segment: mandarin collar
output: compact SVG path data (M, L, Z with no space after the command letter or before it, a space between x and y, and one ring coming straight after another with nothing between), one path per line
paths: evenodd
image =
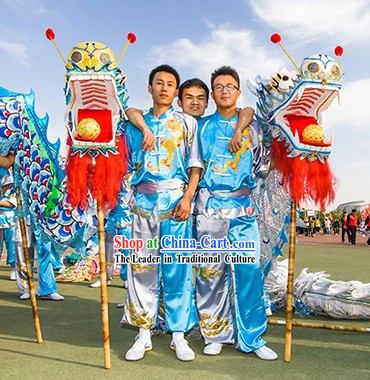
M153 115L152 112L153 112L153 108L151 107L149 111L151 120L159 120L166 119L170 117L174 114L174 109L172 105L171 108L167 111L162 114L158 117Z
M237 121L239 116L235 115L227 119L220 114L217 110L214 115L215 115L217 121L225 122L229 122L232 123Z

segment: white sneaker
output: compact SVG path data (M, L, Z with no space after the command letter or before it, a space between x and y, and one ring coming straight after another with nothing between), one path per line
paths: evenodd
M259 349L253 352L261 359L264 360L276 360L278 357L278 355L271 349L266 346L264 346Z
M223 346L222 344L213 342L214 343L210 343L206 344L203 350L203 353L206 355L218 355L221 353Z
M30 299L30 294L27 290L26 292L22 293L19 298L21 299L19 300L26 300Z
M152 345L151 341L147 341L143 339L139 338L134 343L131 348L127 351L125 355L125 359L129 361L136 361L141 359L144 357L145 353L152 350Z
M188 343L184 338L176 339L176 342L172 337L172 340L170 346L171 349L176 352L176 356L179 360L184 361L191 361L195 359L195 355L191 348L188 345Z
M151 328L153 329L150 329L150 337L159 335L159 329L155 328ZM139 338L140 340L140 332L135 336L134 340L137 341ZM121 307L125 307L125 304L118 304L117 306L118 308ZM121 305L123 306L120 306Z
M10 274L9 280L14 281L16 281L16 274L15 270L12 270Z
M101 282L102 281L98 280L94 283L90 284L90 287L93 288L100 288L101 286ZM107 282L107 286L110 286L111 285L111 281L109 279Z
M126 279L124 282L123 280L122 288L127 289L128 287L128 282Z
M272 316L272 312L271 308L266 308L265 310L266 316Z
M39 297L43 300L47 300L60 301L64 300L64 297L57 293L58 292L54 292L50 294L45 296L43 296Z

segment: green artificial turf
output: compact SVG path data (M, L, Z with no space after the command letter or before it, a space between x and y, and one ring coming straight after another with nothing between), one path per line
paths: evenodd
M119 323L123 311L115 306L124 301L125 291L120 287L121 281L116 278L109 290L109 303L112 370L102 369L103 361L100 303L100 289L90 289L87 284L58 284L59 290L66 298L64 302L38 301L44 343L36 344L30 301L19 301L15 282L8 281L9 269L2 261L0 268L0 379L42 379L46 378L81 379L262 379L370 379L370 334L331 331L318 329L293 328L292 362L284 363L284 327L270 324L264 338L279 355L279 359L274 362L261 361L253 354L244 354L237 351L231 346L225 347L221 355L216 357L207 357L202 354L203 342L193 336L188 338L190 345L196 353L195 361L188 363L179 362L169 348L170 336L161 334L153 338L153 351L146 354L143 360L136 362L125 362L124 353L132 344L136 331L130 327L121 328ZM310 272L325 270L336 280L358 280L370 283L369 273L370 249L335 248L324 246L298 245L296 256L296 275L306 266ZM335 321L335 323L366 327L370 327L370 321ZM330 318L316 317L308 319L333 322ZM284 317L284 313L278 313L278 317Z

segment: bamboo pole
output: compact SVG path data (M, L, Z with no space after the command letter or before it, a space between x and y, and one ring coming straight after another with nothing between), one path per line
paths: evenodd
M292 320L292 325L295 326L310 328L315 328L331 330L340 331L356 332L365 333L370 333L370 328L362 327L353 327L347 326L322 323L317 323L302 321ZM278 320L269 318L267 323L278 325L286 325L286 320Z
M288 275L287 298L286 322L285 345L285 362L290 362L291 358L292 331L293 300L293 292L294 270L295 249L296 241L296 202L292 199L291 204L290 221L289 244L289 254Z
M109 319L108 308L108 297L107 286L106 265L105 242L104 217L104 213L98 201L97 217L98 221L99 252L100 262L101 301L102 321L103 342L104 352L104 368L109 369L111 368L110 347Z
M43 341L41 330L39 317L37 304L35 291L33 279L30 259L27 239L26 228L25 223L23 218L19 218L22 240L22 244L25 257L26 267L29 287L31 299L32 310L37 341L40 345ZM16 193L17 208L19 212L21 209L20 190L18 187L15 189Z

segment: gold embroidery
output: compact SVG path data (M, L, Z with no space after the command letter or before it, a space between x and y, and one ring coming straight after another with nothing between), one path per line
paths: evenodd
M246 138L240 142L242 146L235 154L235 158L232 160L226 161L223 168L219 168L216 164L215 167L215 171L219 173L225 173L229 167L230 168L234 171L237 171L239 162L240 162L242 155L242 154L246 152L252 148L252 137L248 127L247 129L246 127L242 135Z
M228 332L230 329L229 323L227 319L222 319L220 315L216 316L216 318L212 319L211 320L211 315L206 313L201 315L199 323L200 326L202 331L202 334L208 337L212 337L217 336L224 332Z
M223 272L222 270L217 270L204 267L199 267L197 270L200 277L204 280L209 280L214 277L221 277Z
M186 138L189 145L191 145L193 141L192 132L190 130L187 132L187 136Z
M142 327L146 329L150 329L154 326L153 322L153 318L149 317L147 312L143 311L140 311L142 312L138 313L134 310L139 306L135 303L126 304L126 307L130 316L130 323L138 327Z
M145 273L149 272L154 271L154 268L150 266L141 264L132 264L131 262L131 268L134 273Z
M163 316L164 318L165 314L165 311L163 298L161 298L159 306L159 309L158 314Z
M134 164L136 173L139 174L143 167L144 163L144 161L140 162L139 164L139 162L135 162Z
M163 166L167 166L170 170L173 166L172 162L174 158L175 149L180 147L181 143L184 139L184 131L180 122L175 119L171 119L165 124L166 128L170 131L173 137L168 139L162 138L160 142L160 146L167 150L168 154L168 157L161 159L158 166L154 166L150 163L147 165L150 170L157 171Z
M24 279L20 279L21 286L25 291L29 291L29 288L28 281Z

